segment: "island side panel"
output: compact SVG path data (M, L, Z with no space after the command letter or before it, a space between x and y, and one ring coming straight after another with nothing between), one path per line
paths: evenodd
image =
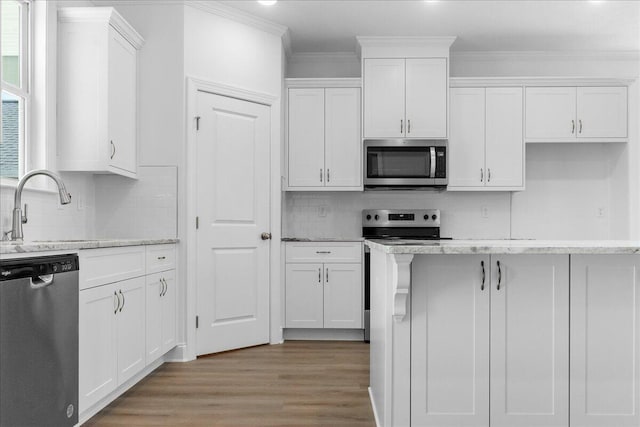
M377 423L381 427L410 427L410 421L410 310L410 303L407 299L407 312L403 320L394 320L394 306L396 302L395 296L397 287L394 283L398 276L395 256L372 248L371 253L371 324L370 347L370 393ZM404 263L404 268L410 268L410 264Z
M386 340L387 318L391 316L388 312L387 297L391 285L388 281L387 255L379 250L371 249L370 268L370 308L371 312L370 321L370 394L372 405L378 426L383 427L386 414L385 408L388 395L386 378L388 370L386 366L387 362L385 345L387 344Z
M386 307L393 307L393 315L386 317L388 334L387 335L387 353L390 357L391 381L391 413L387 414L390 421L386 426L401 427L411 427L411 284L412 280L411 273L413 254L388 254L388 276L393 286L388 286L389 303ZM399 302L402 302L406 314L402 317L398 317ZM400 298L404 291L408 291L407 298Z

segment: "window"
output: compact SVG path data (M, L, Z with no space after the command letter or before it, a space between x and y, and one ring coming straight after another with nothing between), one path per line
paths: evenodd
M25 172L26 156L28 110L30 98L29 88L30 66L30 2L26 0L0 0L1 29L0 40L1 64L1 82L2 120L0 146L0 178L18 178Z

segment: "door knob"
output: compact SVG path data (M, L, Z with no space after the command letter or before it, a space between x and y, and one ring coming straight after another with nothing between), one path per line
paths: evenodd
M264 231L261 235L261 239L264 240L270 240L272 236L271 237L271 233L265 232Z

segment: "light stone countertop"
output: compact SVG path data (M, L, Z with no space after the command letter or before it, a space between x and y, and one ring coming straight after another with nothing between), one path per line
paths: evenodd
M95 249L100 248L147 245L168 244L177 243L179 239L89 239L87 240L54 240L32 241L26 241L22 243L4 242L0 242L0 255L8 254L33 253L66 250Z
M310 238L304 237L283 237L280 241L287 242L363 242L365 239L361 237L350 238L336 237L308 237Z
M365 240L365 244L374 250L378 250L392 254L640 254L640 241L622 240L430 240Z

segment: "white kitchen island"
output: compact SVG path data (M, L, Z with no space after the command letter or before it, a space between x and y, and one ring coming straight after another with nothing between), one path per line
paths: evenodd
M640 241L560 241L516 240L396 241L366 240L371 250L371 349L370 394L378 426L489 426L493 427L592 426L613 427L640 426Z

